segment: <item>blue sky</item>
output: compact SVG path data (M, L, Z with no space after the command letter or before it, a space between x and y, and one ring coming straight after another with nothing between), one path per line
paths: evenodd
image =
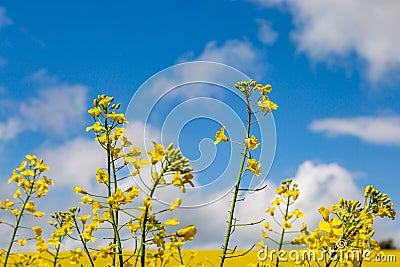
M153 75L174 64L196 60L208 60L226 64L263 83L271 83L274 88L271 97L281 106L274 115L277 141L275 159L268 177L272 189L281 179L292 177L317 190L305 188L309 195L302 207L311 212L312 202L331 203L340 196L357 197L366 185L373 184L393 198L395 206L399 208L400 138L400 65L399 2L387 0L372 4L361 1L290 1L280 0L226 1L163 1L132 4L127 1L118 5L105 1L33 2L4 0L0 7L0 104L0 176L4 182L27 153L37 153L49 163L58 193L68 191L74 181L91 187L90 178L101 160L91 136L84 129L91 121L86 111L98 93L113 95L125 108L139 87ZM198 156L198 145L189 145L205 140L200 150L212 151L216 149L210 142L219 126L217 122L199 120L197 125L188 124L181 134L188 134L181 145L188 155ZM202 96L202 89L192 96L178 90L159 110L160 117L181 100ZM226 91L215 89L208 97L228 103L239 113L240 105ZM217 234L211 232L198 242L199 247L218 246ZM397 220L391 223L383 222L379 226L400 233L400 226ZM161 126L160 122L151 125L148 135L157 135ZM216 211L225 204L215 204L212 210ZM59 195L49 195L57 204ZM142 126L138 121L131 124L138 129ZM82 165L84 157L94 159ZM379 237L386 238L389 234L382 231ZM260 236L259 231L254 229L254 236ZM263 195L262 200L266 202L270 198ZM217 152L226 153L222 146ZM2 198L8 193L1 189ZM263 202L262 211L269 203ZM329 192L321 196L317 192ZM140 136L134 140L140 142ZM244 208L241 214L247 214Z

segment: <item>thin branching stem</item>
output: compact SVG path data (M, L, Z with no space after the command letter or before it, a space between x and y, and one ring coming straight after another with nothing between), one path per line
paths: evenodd
M278 249L278 254L281 250L284 242L285 229L286 230L284 226L285 226L285 222L287 221L287 216L289 211L290 203L290 195L287 200L285 209L284 218L284 223L283 225L281 234ZM279 265L279 257L278 255L276 262L276 267L280 266Z
M81 230L80 232L79 227L77 223L75 215L72 216L72 217L76 228L81 242L83 244L84 250L87 255L89 260L92 267L94 267L94 263L87 246L86 243L81 234Z
M241 177L242 179L245 164L248 152L248 146L244 146L242 160L240 165L236 182L233 197L231 201L231 205L229 213L228 227L226 232L224 244L222 248L222 253L220 262L219 267L223 267L225 260L227 257L227 250L229 245L229 241L232 234L232 230L234 217L234 213L237 201L239 191L240 187ZM247 112L248 116L247 119L247 123L246 138L249 138L250 134L251 124L251 117L250 102L249 97L246 93L246 98Z
M145 205L145 209L143 217L142 228L142 232L140 249L141 255L140 259L141 261L141 267L145 267L146 249L146 245L147 225L147 221L150 210L148 205ZM161 181L166 171L168 171L164 167L160 174L155 181L148 196L151 200L153 197L156 188Z
M2 266L6 267L11 251L12 247L16 237L23 214L25 210L26 202L27 204L32 194L35 183L34 182L36 177L36 173L35 173L32 180L31 185L28 192L27 192L25 201L23 202L21 210L18 215L17 218L15 226L13 226L13 231L12 235L7 251L5 258L4 265Z

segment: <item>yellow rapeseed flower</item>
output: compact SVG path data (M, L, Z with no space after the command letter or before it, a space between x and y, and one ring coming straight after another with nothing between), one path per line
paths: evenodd
M262 238L266 239L270 236L267 234L268 233L263 230L262 231Z
M113 112L109 114L107 114L106 113L105 118L109 118L113 121L117 121L119 125L120 124L127 123L128 121L126 119L124 114L122 113L116 114L118 113Z
M76 250L70 250L71 257L70 262L72 264L79 264L81 262L80 258L83 257L83 252L81 248L77 248Z
M105 248L101 246L98 247L99 252L98 250L97 255L98 256L100 256L105 259L106 258L110 256L114 255L114 251L113 251L115 246L114 246L111 242L107 248Z
M170 204L169 209L170 210L172 211L178 208L181 204L182 199L178 197L178 198L175 199L174 202Z
M100 204L100 202L96 200L95 200L93 200L90 204L92 209L92 213L95 214L96 214L96 212L100 209L104 207Z
M19 187L18 187L16 191L13 195L13 198L17 198L21 197L21 191Z
M284 186L282 185L280 186L276 189L275 190L276 193L280 195L284 193L288 190L287 186Z
M160 144L158 144L154 141L152 141L152 142L154 146L154 151L147 151L146 153L151 156L151 163L154 164L155 164L163 158L161 157L165 154L164 147Z
M36 165L34 169L37 170L35 169L39 170L39 172L49 171L49 167L46 165L42 163L41 163L37 165Z
M255 159L249 159L248 162L247 170L248 170L253 173L254 173L255 176L259 176L261 173L260 169L261 165L261 163L256 161Z
M14 216L18 216L20 213L20 211L16 208L11 211L12 212Z
M140 193L139 187L138 189L136 186L132 186L128 188L125 192L127 193L126 196L128 199L133 200L133 198L137 197Z
M277 207L274 207L270 208L272 207L268 208L265 212L265 213L269 213L271 216L275 216L274 215L276 208Z
M224 134L225 126L223 126L220 130L216 132L216 141L215 139L214 144L217 144L222 141L223 142L228 142L229 140L229 138Z
M86 221L92 216L89 214L85 214L87 215L78 216L77 219L81 221L82 221L83 224L86 224Z
M35 232L35 236L41 236L41 235L43 231L43 229L41 227L37 226L36 227L32 227L32 230Z
M26 238L22 239L17 241L19 246L24 246L26 244L27 240Z
M255 149L259 146L259 142L255 136L253 134L252 137L248 138L245 139L245 142L247 146L251 149Z
M304 217L304 213L297 209L296 209L292 212L294 213L292 214L298 218L303 218Z
M141 227L140 224L136 223L135 224L131 221L133 220L131 218L129 222L128 221L128 225L127 225L129 230L133 233L137 232Z
M43 253L48 251L48 247L41 236L39 236L37 240L36 247L36 251L40 253Z
M24 170L20 172L22 176L23 175L26 177L34 176L34 174L35 174L33 170Z
M37 158L36 156L32 154L29 154L24 157L29 160L29 166L31 166L31 167L37 162Z
M144 206L151 210L152 204L152 199L149 197L145 197L143 198Z
M85 190L77 186L74 186L73 190L75 194L87 194L89 193ZM97 178L97 175L96 176Z
M185 228L178 230L176 234L177 234L177 236L182 238L186 241L189 240L193 240L195 235L196 235L197 231L196 227L192 225L190 225Z
M8 210L12 207L14 206L14 202L10 201L8 198L4 201L3 205L4 205L6 210Z
M268 84L264 86L262 84L258 84L257 83L256 88L259 89L260 93L264 95L265 94L267 94L271 92L272 88L273 87L269 84Z
M276 206L279 205L285 201L279 197L276 197L274 201L273 200L272 205Z
M91 233L87 232L84 232L80 234L81 235L85 242L90 242L88 241L94 242L95 238L93 237Z
M299 231L302 232L304 232L307 236L308 234L308 232L306 222L305 224L303 221L302 226Z
M291 223L287 222L289 221L284 221L283 226L282 224L282 229L291 229L292 227Z
M21 172L22 171L24 171L26 166L27 166L27 162L26 161L22 161L19 167L15 169ZM28 155L25 157L29 156L31 155ZM32 164L33 166L33 163Z
M109 210L105 210L104 212L103 210L103 216L106 220L110 220L111 219L111 215Z
M300 194L300 190L296 189L290 192L290 196L293 197L294 200L297 200Z
M305 240L306 236L303 234L302 234L298 237L294 237L292 241L291 240L291 244L296 245L306 245L306 241Z
M28 212L35 212L36 210L36 208L33 202L29 202L25 204L25 210Z
M109 180L108 174L101 168L98 168L96 172L96 180L100 183L108 184Z
M43 212L37 211L39 212L35 212L33 213L34 217L38 217L39 218L45 216L45 213Z
M85 195L80 199L83 200L79 203L83 205L87 203L91 203L95 200L87 195Z
M272 227L270 226L269 222L265 222L264 224L264 228L265 228L270 231L272 231Z
M59 237L55 236L56 237L52 237L48 239L47 239L46 243L50 245L59 245L60 243Z
M153 162L156 162L152 164L154 164L159 160L161 160L161 155L160 157L152 159L152 162L148 160L137 157L124 157L126 163L132 163L134 166L136 170L140 170L142 168L147 164L149 164ZM150 152L152 156L155 155L151 152Z
M101 123L97 121L91 126L86 127L86 132L91 131L89 130L93 130L97 135L100 131L105 131L105 128L100 124Z
M321 221L319 224L319 229L328 233L333 234L340 237L343 235L342 222L339 218L335 217L329 222L327 221Z
M9 184L14 181L15 182L17 182L19 186L20 184L21 186L22 181L24 180L22 176L15 171L17 170L13 170L12 173L12 175L10 179L9 177L8 184Z
M261 108L261 111L264 112L268 113L272 111L272 110L276 110L278 107L278 105L270 100L268 96L263 96L263 100L258 102L258 106L262 107Z
M179 224L180 223L178 219L176 218L172 218L174 219L168 219L164 221L164 225L167 226L175 226Z
M330 213L329 209L328 209L323 206L321 206L318 210L321 215L325 221L329 221L329 217Z
M101 112L101 109L99 107L95 107L93 108L88 110L88 112L92 117L96 117L100 116Z

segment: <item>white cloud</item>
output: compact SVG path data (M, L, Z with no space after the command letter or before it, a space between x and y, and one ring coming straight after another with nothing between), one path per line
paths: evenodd
M278 34L272 27L271 22L263 19L258 19L257 22L259 26L258 35L259 40L263 43L267 45L271 45L274 44L278 36Z
M348 199L360 199L361 194L354 181L354 178L350 172L335 163L327 164L317 164L310 161L305 161L299 166L295 175L292 179L296 183L298 183L301 194L296 204L296 208L298 208L306 214L304 221L308 224L310 229L314 229L321 218L317 210L321 205L329 206L338 202L341 197ZM278 186L271 183L266 191L259 193L253 194L246 198L251 204L245 202L240 211L242 218L255 221L266 217L273 227L273 221L264 212L276 196L273 190ZM248 242L256 240L260 240L262 225L255 227L254 235L251 240L247 235L247 230L240 231L238 240L248 240Z
M228 65L236 68L250 76L256 78L261 78L263 74L266 69L266 65L263 61L263 56L262 52L254 47L251 42L245 40L243 41L235 39L233 40L227 40L221 45L214 41L211 41L206 44L204 49L200 55L196 57L196 60L214 61Z
M74 126L82 126L82 118L84 117L86 109L86 98L87 87L80 85L69 85L63 84L61 85L55 86L39 91L38 96L30 99L20 105L20 115L23 121L29 124L29 128L35 131L39 130L43 131L47 131L52 134L64 136L70 131L74 130Z
M332 62L342 64L353 55L357 55L369 79L374 82L381 81L392 71L397 71L400 67L400 35L398 31L400 2L396 0L373 1L355 0L351 1L341 0L337 1L327 0L320 1L306 0L279 1L265 0L254 1L263 6L270 6L275 5L286 6L293 15L295 28L291 35L297 46L298 51L306 53L313 60L331 63Z
M19 119L13 118L11 118L5 122L0 124L0 139L6 141L14 139L17 135L24 131L24 127Z
M4 7L0 7L0 29L11 25L13 24L13 22L6 14L6 9Z
M294 178L294 181L299 184L299 188L301 192L297 205L297 207L306 213L306 222L313 227L317 227L316 223L320 220L320 216L316 210L321 206L329 206L338 202L341 197L345 199L362 199L361 189L355 184L355 176L347 170L335 163L325 164L317 164L310 161L305 161L300 165Z
M385 145L393 145L400 146L400 116L387 116L385 117L365 117L345 118L341 119L337 118L330 118L318 120L311 123L309 127L312 131L319 132L325 132L331 136L341 136L343 135L354 136L370 143Z
M75 185L90 189L95 181L94 178L97 168L104 166L106 157L104 154L102 149L95 139L87 139L79 137L65 143L60 146L47 148L47 146L39 149L38 156L44 159L45 163L50 167L49 177L51 177L57 187L68 187L72 190Z
M62 136L68 136L71 132L75 132L78 127L83 127L83 119L86 113L87 87L78 84L74 85L58 82L53 78L47 76L43 74L34 76L45 86L38 91L37 96L29 98L22 102L18 101L13 102L13 106L17 108L13 116L7 120L0 123L0 140L11 140L17 137L21 132L28 131L41 132L47 135Z
M309 225L312 230L320 220L320 216L317 210L322 205L329 206L338 202L341 197L349 199L361 199L362 194L360 189L356 186L353 175L342 167L334 163L330 164L317 164L310 161L306 161L299 166L293 180L294 182L299 184L299 188L301 193L296 207L303 211L306 215L305 220ZM198 229L198 235L194 241L188 245L197 248L219 248L223 241L230 204L229 203L231 195L229 194L218 201L204 207L192 209L181 209L177 211L177 218L180 218L182 225L189 224L195 224ZM263 191L245 195L245 201L238 203L236 217L240 220L239 223L246 223L258 221L265 218L273 225L273 220L264 213L276 195L274 191L278 185L268 181L268 187ZM260 225L248 227L238 227L232 239L232 247L237 244L241 248L249 248L253 244L261 240L261 230L264 225ZM190 198L202 197L206 201L205 195L190 194Z
M52 85L59 83L59 79L57 77L51 76L48 73L46 69L39 69L39 70L33 73L26 78L27 81L38 83L38 84L47 86Z

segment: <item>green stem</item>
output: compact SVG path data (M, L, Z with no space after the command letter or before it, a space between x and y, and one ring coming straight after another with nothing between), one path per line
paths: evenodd
M119 262L119 266L121 267L123 266L123 262L122 247L120 238L118 230L118 213L109 203L109 209L112 223L114 239L113 237L113 245L117 245L117 249L114 249L113 260L113 266L115 266L116 262L116 254L118 254ZM110 145L108 142L107 147L107 153L108 165L107 167L109 180L108 187L108 194L109 198L112 194L111 189L111 184L110 180L111 176L111 152Z
M280 266L279 265L279 259L280 251L282 248L284 239L285 229L286 228L282 227L282 230L279 243L278 250L278 254L276 263L276 267ZM286 222L289 209L290 203L290 195L287 199L286 207L284 215L284 223Z
M124 259L123 261L122 245L118 229L116 229L114 230L114 234L116 230L116 238L118 249L118 256L120 264L119 263L120 267L123 267ZM112 155L110 155L111 163L112 163L112 167L114 182L114 192L116 192L118 187L117 180L116 170L114 160ZM115 228L117 228L119 224L119 211L117 210L115 210Z
M57 265L57 263L59 252L61 245L57 245L56 248L56 252L54 258L53 267L56 267Z
M76 228L77 230L77 232L80 238L80 240L84 247L84 249L89 259L91 266L94 267L94 263L92 259L89 251L86 245L86 243L81 235L81 231L80 231L74 214L72 217Z
M243 173L243 171L247 156L248 152L248 147L244 146L243 154L242 159L238 173L235 186L234 191L233 197L231 201L231 208L230 206L228 225L225 237L224 245L223 245L221 258L220 262L219 267L223 267L225 261L228 248L229 244L229 240L232 234L233 221L234 217L234 213L240 187L240 184ZM248 112L247 125L246 138L249 138L250 134L251 124L251 113L249 99L247 95L246 94L247 114Z
M118 246L114 251L112 261L112 265L115 266L116 262L116 254L118 254L119 262L119 267L123 267L123 263L122 246L118 230L118 211L116 210L109 204L108 208L110 212L113 230L113 244ZM111 187L111 171L113 168L114 194L118 187L116 179L115 168L112 157L111 153L110 136L110 132L112 129L112 125L109 127L107 118L105 118L104 126L107 132L106 133L107 142L106 146L107 156L107 163L108 185L107 183L108 191L108 197L112 196ZM107 109L105 109L104 112L107 113Z
M184 265L183 261L182 252L180 247L178 247L178 252L180 259L181 266L182 265Z
M33 190L35 178L35 175L31 183L31 187L29 188L29 192L27 192L27 196L24 202L23 203L20 213L18 215L17 220L15 226L13 226L14 229L12 235L7 251L4 264L3 266L6 267L11 251L13 244L15 240L16 236L25 208L26 203L28 202L31 196Z
M147 230L146 227L147 223L147 219L149 212L149 207L147 206L146 205L145 210L142 225L142 232L140 249L141 255L141 267L143 267L145 266L146 250L145 252L146 247L145 246L146 238L146 234ZM160 182L166 170L166 168L164 168L157 179L154 183L149 195L147 196L151 199L153 199L153 195L155 191L156 188Z

